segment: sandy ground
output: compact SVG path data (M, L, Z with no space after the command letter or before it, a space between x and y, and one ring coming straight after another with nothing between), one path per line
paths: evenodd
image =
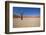
M39 27L40 25L40 18L23 18L23 20L20 19L22 18L13 18L13 26L14 28L25 27Z

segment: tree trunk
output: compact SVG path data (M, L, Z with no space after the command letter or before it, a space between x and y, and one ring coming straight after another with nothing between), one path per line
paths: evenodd
M21 20L23 20L23 14L21 14Z

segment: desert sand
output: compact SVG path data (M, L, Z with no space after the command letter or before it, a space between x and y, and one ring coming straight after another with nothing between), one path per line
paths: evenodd
M22 18L13 18L13 28L17 28L24 27L39 27L40 25L40 17L33 17L35 18L29 17L31 18L23 18L23 20L20 19Z

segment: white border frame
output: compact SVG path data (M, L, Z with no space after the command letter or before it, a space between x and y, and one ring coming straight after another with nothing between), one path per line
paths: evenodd
M27 4L15 3L10 3L9 6L9 20L10 18L9 23L9 32L16 32L27 31L32 31L43 30L43 5L37 5L31 4ZM31 7L40 8L40 27L34 27L22 28L13 28L13 7Z

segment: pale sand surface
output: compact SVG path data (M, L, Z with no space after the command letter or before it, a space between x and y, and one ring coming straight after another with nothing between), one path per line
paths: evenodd
M40 18L23 18L23 20L20 19L22 18L13 18L13 28L25 27L39 27L40 25Z

